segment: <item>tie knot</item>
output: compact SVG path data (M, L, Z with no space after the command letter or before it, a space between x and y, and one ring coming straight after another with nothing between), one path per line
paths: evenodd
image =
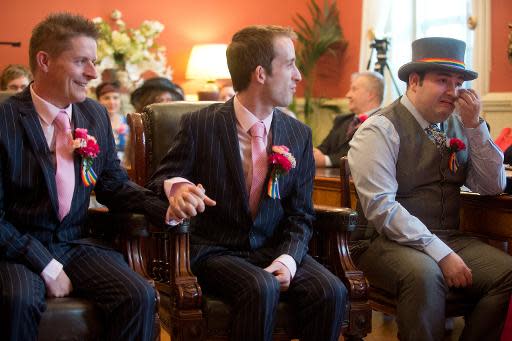
M250 128L250 133L252 137L259 137L263 138L265 133L265 127L263 123L264 122L258 121Z
M59 130L66 133L71 130L70 125L69 117L65 111L60 111L54 121L55 124Z
M437 124L432 124L430 125L426 128L424 128L428 131L430 131L441 132Z

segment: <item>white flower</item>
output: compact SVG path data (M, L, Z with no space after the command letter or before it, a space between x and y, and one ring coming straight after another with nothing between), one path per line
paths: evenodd
M103 19L100 17L96 17L92 19L92 21L94 24L98 24L103 22Z
M122 14L119 10L115 9L111 14L111 18L114 20L118 20L122 18Z

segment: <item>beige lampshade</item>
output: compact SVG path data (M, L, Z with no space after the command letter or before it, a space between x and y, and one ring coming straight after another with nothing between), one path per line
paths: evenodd
M193 46L188 63L186 71L186 78L192 80L203 80L210 81L220 79L230 79L229 69L228 71L226 56L226 52L227 44L199 44Z

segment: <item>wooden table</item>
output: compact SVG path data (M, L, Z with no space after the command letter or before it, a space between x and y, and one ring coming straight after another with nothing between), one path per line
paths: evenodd
M512 255L512 195L506 194L495 196L482 196L477 194L465 192L461 192L461 197L460 228L465 231L477 233L487 236L491 239L507 242L509 246L508 253ZM318 205L327 205L341 207L342 189L340 179L339 168L317 168L314 181L313 202ZM507 177L512 177L512 171L507 171ZM351 186L351 192L355 189Z

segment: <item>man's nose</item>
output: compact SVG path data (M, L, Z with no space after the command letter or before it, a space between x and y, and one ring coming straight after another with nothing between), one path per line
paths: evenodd
M90 62L86 65L85 72L86 76L92 79L96 79L97 77L97 73L96 69L94 65L94 63Z

